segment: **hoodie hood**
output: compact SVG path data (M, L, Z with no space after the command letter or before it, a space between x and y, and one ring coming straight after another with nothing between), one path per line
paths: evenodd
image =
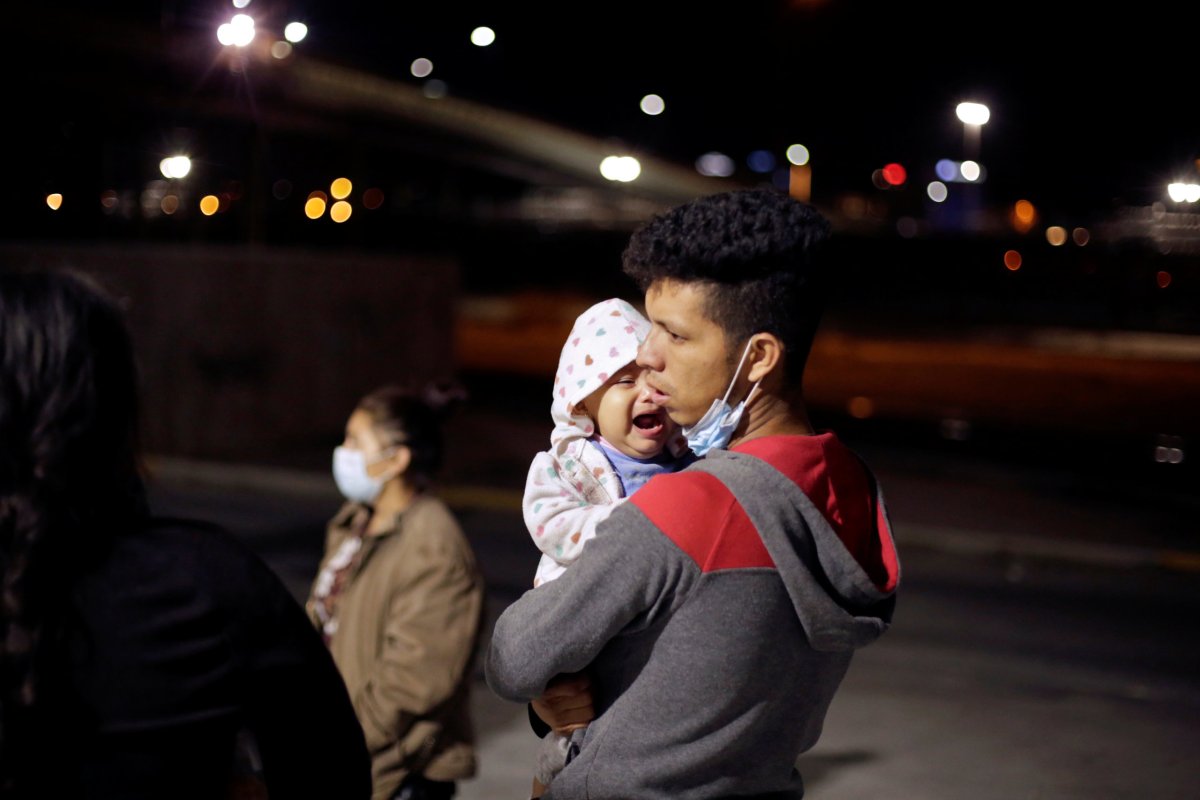
M757 529L788 592L797 617L814 649L826 652L849 651L873 642L890 626L900 571L884 500L875 480L869 480L870 490L875 493L877 513L868 535L874 538L881 563L872 571L886 575L885 585L880 586L850 552L824 515L798 485L770 464L752 455L731 451L714 451L691 468L713 473L730 489Z
M562 349L554 383L551 413L554 425L550 440L556 450L561 450L570 440L591 437L595 432L595 420L575 407L605 383L614 374L635 360L639 349L649 332L651 323L626 301L613 297L593 305L578 317Z

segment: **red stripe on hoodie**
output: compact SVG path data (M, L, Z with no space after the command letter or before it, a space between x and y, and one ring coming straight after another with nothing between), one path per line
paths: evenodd
M890 536L880 536L888 527L883 511L879 505L875 488L862 462L831 432L813 435L771 436L754 439L730 449L735 452L743 452L766 461L798 485L822 513L848 550L880 590L891 591L896 588L899 573L897 556Z
M686 472L657 476L631 497L630 502L638 506L657 527L707 573L715 570L760 567L774 568L774 564L755 528L744 510L721 481L707 472Z

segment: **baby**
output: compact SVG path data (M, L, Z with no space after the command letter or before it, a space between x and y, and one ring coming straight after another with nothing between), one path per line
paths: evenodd
M614 509L655 475L675 471L694 461L676 425L669 420L664 409L650 402L650 393L642 378L643 370L633 362L650 328L649 322L627 302L614 298L597 303L579 316L562 350L553 389L551 450L537 454L530 467L523 500L523 517L542 555L534 581L535 587L561 576L596 534L596 526L610 515ZM539 757L534 795L565 765L568 738L551 732Z

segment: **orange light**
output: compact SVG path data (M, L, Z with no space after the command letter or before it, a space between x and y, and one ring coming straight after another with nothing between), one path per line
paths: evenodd
M874 414L874 404L868 397L857 396L850 399L847 404L848 413L853 417L857 419L866 419L870 417Z
M807 165L792 165L789 171L789 192L790 196L803 202L807 202L811 199L812 187L812 174L811 167Z
M343 200L334 203L330 210L331 219L336 223L342 223L348 220L352 213L352 209L351 204Z
M315 190L309 194L307 199L311 200L315 198L320 200L324 203L328 202L328 197L325 192L319 190Z
M1011 217L1011 222L1015 230L1021 233L1028 233L1036 223L1037 217L1036 210L1032 203L1023 199L1017 201L1014 205Z
M1020 269L1022 264L1022 257L1018 251L1011 249L1005 252L1003 259L1005 267L1010 271L1016 271Z
M1156 277L1156 281L1159 288L1165 289L1172 283L1172 276L1170 272L1166 271L1159 271Z
M57 211L62 206L63 197L61 193L52 193L47 195L46 200L47 206L52 210Z
M1067 241L1067 233L1066 229L1060 226L1051 226L1045 232L1046 238L1049 244L1056 247L1061 246Z
M304 210L307 217L314 220L319 219L324 213L326 209L326 201L320 197L315 196L311 196L306 202Z
M342 200L349 196L352 190L352 182L348 179L343 177L335 179L331 184L330 193L335 200Z
M219 198L214 195L206 195L201 200L199 206L202 214L206 216L211 216L218 212L220 204Z

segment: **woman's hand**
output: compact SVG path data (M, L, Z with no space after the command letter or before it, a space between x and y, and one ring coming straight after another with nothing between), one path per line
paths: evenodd
M565 734L587 726L595 717L590 681L585 673L561 674L551 680L543 694L531 702L534 712L558 734Z

